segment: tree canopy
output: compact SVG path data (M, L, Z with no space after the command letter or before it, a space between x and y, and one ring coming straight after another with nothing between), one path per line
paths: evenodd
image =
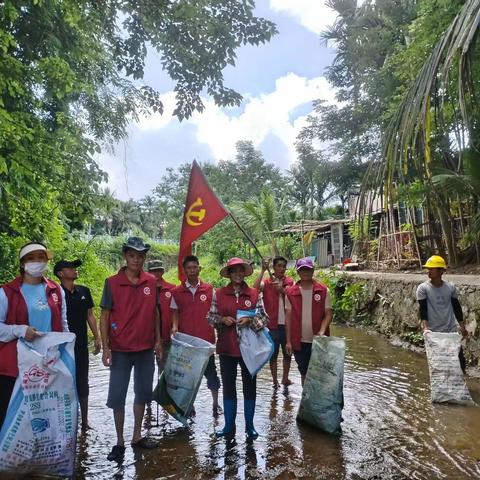
M10 237L57 240L71 230L92 222L95 209L106 199L99 186L107 178L93 158L101 147L124 137L128 123L146 112L162 112L160 93L142 81L148 49L157 50L163 69L174 81L177 102L175 114L180 120L203 108L202 95L210 95L218 105L238 105L242 97L224 83L222 70L228 65L235 65L235 49L244 44L258 45L268 41L277 32L273 22L254 16L254 1L218 0L191 1L67 0L5 0L0 11L0 184L0 232ZM129 212L122 212L125 222Z

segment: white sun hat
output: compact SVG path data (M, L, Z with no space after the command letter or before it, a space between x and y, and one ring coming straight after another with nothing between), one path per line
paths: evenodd
M54 257L51 251L47 249L47 247L43 244L42 243L30 242L22 247L20 250L19 255L19 260L20 260L28 254L34 251L44 251L46 254L48 259L50 260Z

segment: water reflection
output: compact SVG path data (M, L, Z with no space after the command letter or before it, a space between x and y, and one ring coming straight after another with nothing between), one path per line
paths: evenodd
M185 428L160 410L158 418L155 403L151 413L149 434L159 441L159 449L135 453L128 447L123 464L117 465L107 461L106 457L115 438L112 414L105 406L109 372L100 365L100 359L92 358L91 406L90 410L92 429L79 439L77 479L250 479L295 479L459 479L480 478L480 439L480 409L475 407L433 406L429 400L428 374L425 357L392 346L381 337L360 330L336 327L334 334L347 338L347 350L344 393L345 397L343 432L342 436L332 436L296 422L296 414L301 395L300 378L297 371L292 368L293 385L287 389L273 390L267 368L259 377L255 425L261 436L254 443L248 443L244 435L243 403L239 402L236 444L227 449L224 440L215 438L214 432L223 425L223 418L214 419L211 414L211 400L206 385L202 385L196 404L196 414L189 428ZM469 382L475 401L480 401L480 384L473 380ZM127 436L133 429L133 418L127 415L125 427ZM133 404L130 391L127 405Z

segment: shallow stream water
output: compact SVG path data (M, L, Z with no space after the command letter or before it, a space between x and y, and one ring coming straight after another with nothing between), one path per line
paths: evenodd
M252 445L245 441L241 392L239 396L239 413L237 417L237 442L233 448L226 449L224 440L214 438L214 430L223 427L223 416L216 420L212 417L210 393L203 382L196 402L196 415L189 429L185 428L160 409L157 422L157 407L153 404L149 434L159 441L159 449L135 453L128 446L123 464L108 462L106 457L115 441L115 432L112 413L105 405L108 385L108 370L102 366L100 356L91 358L90 422L93 428L84 436L79 437L77 479L241 479L248 478L275 479L463 479L480 478L480 407L436 406L430 403L426 357L391 345L384 337L353 328L334 327L332 334L346 338L347 344L344 390L345 402L342 436L332 436L296 422L296 415L301 395L300 378L296 368L292 368L291 377L294 384L286 390L273 390L268 367L262 371L257 381L257 405L255 424L260 436ZM126 434L131 436L132 426L131 405L133 396L131 390L127 402ZM469 379L469 387L475 400L480 403L480 382Z

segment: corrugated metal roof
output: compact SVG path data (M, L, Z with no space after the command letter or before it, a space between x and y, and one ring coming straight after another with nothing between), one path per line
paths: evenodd
M313 231L323 231L328 229L331 225L338 224L347 224L352 223L352 219L345 218L343 219L331 219L319 221L317 220L303 220L303 227L301 222L292 222L285 225L280 229L275 230L273 233L301 233L302 231L305 233Z

